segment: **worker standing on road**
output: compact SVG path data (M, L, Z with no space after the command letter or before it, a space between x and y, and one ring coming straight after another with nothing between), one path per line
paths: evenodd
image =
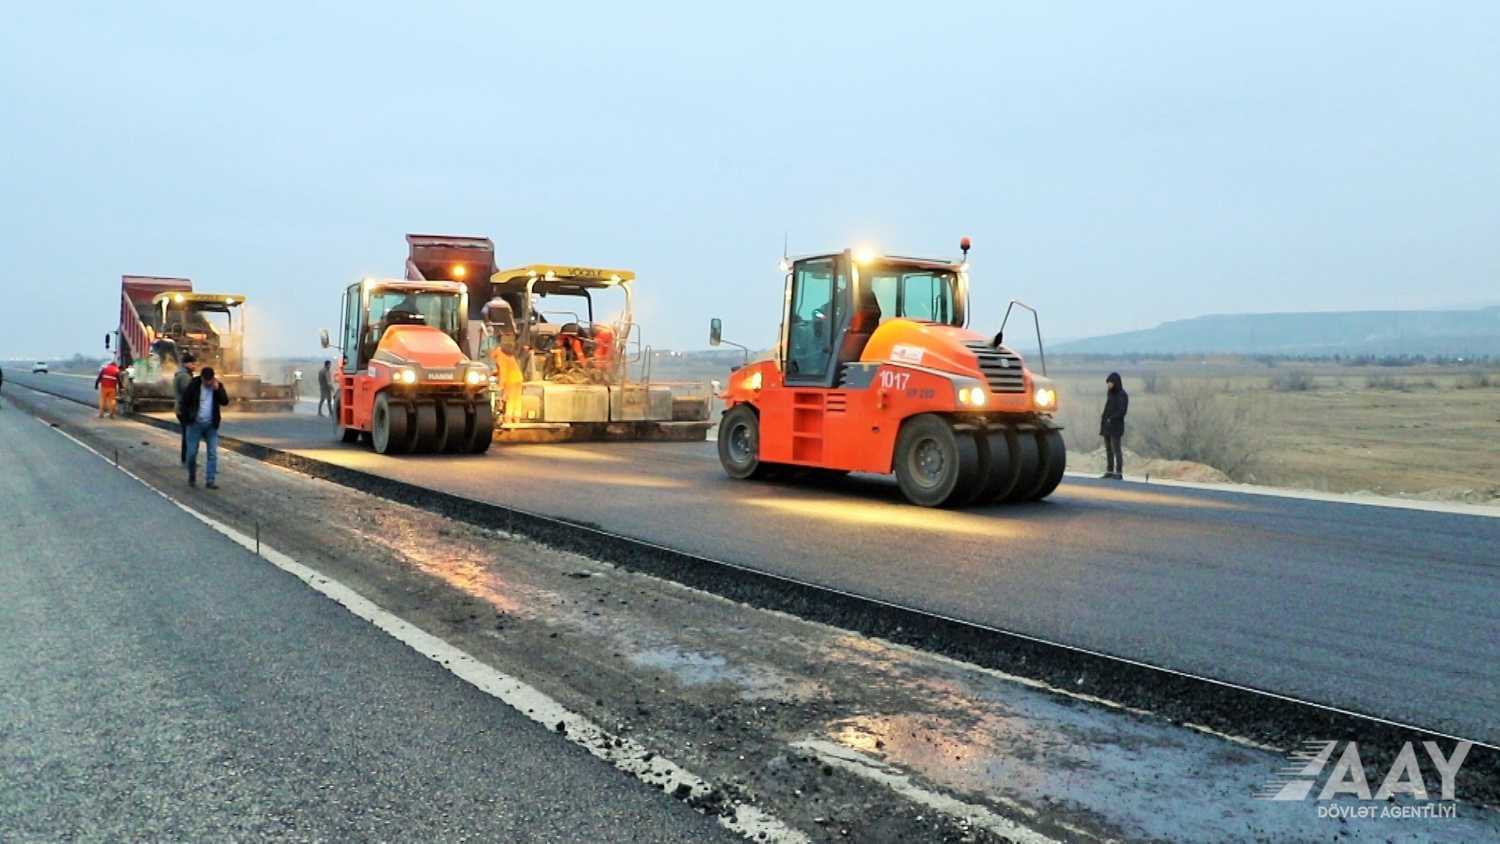
M1122 480L1123 466L1122 440L1125 430L1124 422L1128 409L1129 396L1123 388L1120 375L1116 372L1111 372L1106 379L1108 393L1104 409L1102 413L1100 434L1104 441L1106 452L1107 467L1103 478Z
M216 490L218 431L221 421L221 408L229 403L229 397L222 383L217 380L212 367L204 367L200 376L193 379L183 393L178 418L186 433L188 478L190 486L196 486L197 453L200 440L206 444L207 461L205 487Z
M192 354L186 352L181 359L181 365L173 378L175 400L174 405L174 412L180 418L182 414L182 398L185 391L193 379L196 360ZM186 427L182 425L180 437L180 462L185 464L187 456L187 440Z
M120 369L116 363L111 360L102 367L97 375L94 385L99 394L99 410L98 415L101 419L107 413L110 418L115 418L115 409L116 395L120 374Z
M319 371L319 377L320 398L318 406L318 416L322 416L325 401L328 406L330 415L334 414L332 402L333 392L331 369L331 361L326 359L323 366Z

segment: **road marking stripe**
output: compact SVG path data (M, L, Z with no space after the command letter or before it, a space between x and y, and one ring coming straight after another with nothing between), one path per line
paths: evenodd
M874 758L845 746L819 739L808 739L792 743L791 748L809 752L825 763L881 785L915 803L983 828L1005 839L1023 844L1057 844L1056 840L979 805L964 802L953 797L928 790L912 782L910 777ZM1034 818L1036 811L1017 803L1007 802L1010 808ZM1094 838L1087 831L1064 825L1059 825L1076 836Z
M289 556L173 498L122 465L115 468L222 535L273 564L422 655L443 666L458 677L599 758L648 785L685 800L700 800L719 790L704 779L630 739L616 736L535 688L484 663L468 653L390 613L351 588L299 562ZM749 839L786 844L806 844L808 837L767 812L749 805L734 805L732 815L716 815L720 825ZM113 467L113 460L71 434L39 418L32 417Z

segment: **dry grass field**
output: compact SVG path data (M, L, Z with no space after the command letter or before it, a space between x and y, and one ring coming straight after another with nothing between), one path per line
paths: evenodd
M1193 460L1214 466L1239 481L1335 492L1362 491L1484 503L1500 498L1500 371L1451 366L1342 366L1335 363L1267 362L1247 359L1101 361L1099 359L1051 361L1051 374L1060 385L1062 422L1067 425L1070 449L1085 452L1099 448L1098 415L1104 396L1104 375L1119 370L1132 399L1125 446L1141 455ZM1183 431L1173 429L1186 411L1196 412L1195 454L1162 453L1181 443Z

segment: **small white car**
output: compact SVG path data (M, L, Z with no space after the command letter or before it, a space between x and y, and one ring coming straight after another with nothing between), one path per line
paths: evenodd
M32 371L33 374L47 374L48 367L45 361L37 361L34 365Z

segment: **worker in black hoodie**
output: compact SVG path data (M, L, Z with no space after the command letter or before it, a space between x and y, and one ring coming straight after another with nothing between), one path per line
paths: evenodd
M1129 396L1123 388L1120 375L1115 371L1107 375L1106 382L1108 391L1105 405L1102 413L1100 434L1104 441L1106 451L1107 467L1103 478L1121 480L1123 471L1123 462L1122 439L1125 431L1124 422L1128 409Z

